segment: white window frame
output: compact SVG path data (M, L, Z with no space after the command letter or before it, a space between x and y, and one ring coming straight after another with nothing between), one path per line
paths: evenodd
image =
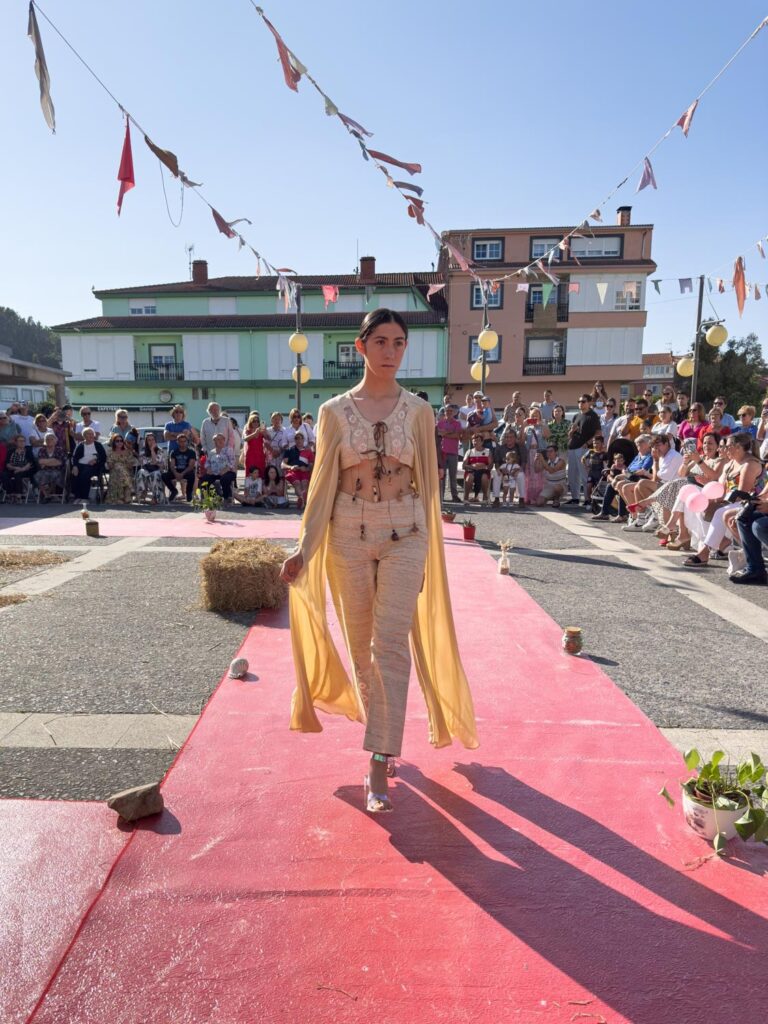
M129 315L133 316L146 315L157 315L157 309L156 302L148 299L131 299L129 302Z
M634 299L630 294L624 292L623 288L615 290L614 311L638 311L642 310L642 293L643 283L640 279L634 282L636 286Z
M529 286L529 296L528 301L531 306L538 305L543 305L543 290L542 285L538 284ZM553 286L547 305L554 306L558 304L559 289L558 286Z
M561 251L559 247L560 238L547 238L543 237L532 237L531 242L531 259L541 259L553 248L557 247L553 257L553 262L559 261L561 257Z
M500 261L503 257L503 239L499 238L490 238L486 239L477 239L473 240L473 262L492 261ZM492 246L497 247L499 253L492 255L489 251ZM484 255L479 251L482 246L485 250Z
M572 237L570 241L570 255L579 259L602 258L621 258L622 244L621 235L611 236L605 235L592 238L578 238ZM609 247L608 243L616 243Z
M482 352L477 344L477 334L469 337L469 350L470 354L469 363L472 364L481 358ZM486 352L486 360L487 364L500 362L501 356L502 338L500 335L498 342L494 349Z
M476 283L473 283L472 290L471 309L482 309L484 305L482 287ZM503 285L500 285L496 292L489 295L487 304L489 309L497 309L502 308L502 303Z

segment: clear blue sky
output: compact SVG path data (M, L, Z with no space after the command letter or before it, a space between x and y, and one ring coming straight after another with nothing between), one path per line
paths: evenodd
M429 218L437 229L575 223L619 181L718 70L768 11L763 1L689 0L620 4L612 0L576 0L535 6L498 0L362 3L358 0L267 0L264 11L340 109L376 133L370 144L407 161L421 161ZM284 86L273 39L247 0L134 0L130 5L93 0L42 0L42 6L157 143L176 152L182 166L226 218L249 217L246 235L273 263L305 273L351 273L359 254L374 254L380 271L428 270L436 255L430 235L405 215L403 202L365 161L337 120L325 116L319 95L303 81L298 96ZM94 315L99 309L90 289L186 279L185 243L193 243L214 276L253 273L255 260L215 230L209 211L194 194L186 193L181 227L168 221L157 162L134 134L136 185L116 218L117 174L123 131L119 111L40 17L57 116L57 134L50 135L40 110L31 43L26 39L27 0L7 0L1 6L0 127L5 144L0 170L3 240L0 255L0 303L49 324ZM767 233L765 104L768 83L768 26L754 40L699 105L688 140L677 130L652 158L659 189L634 195L637 172L603 213L609 219L620 202L632 204L634 222L653 222L658 277L673 278L711 272L730 279L734 256L746 255L748 278L768 286L768 260L761 261L753 242ZM669 281L660 298L650 293L645 351L687 348L694 330L695 302ZM740 322L733 294L713 298L734 335L755 331L765 343L768 299L749 302ZM173 219L179 215L179 186L167 184Z

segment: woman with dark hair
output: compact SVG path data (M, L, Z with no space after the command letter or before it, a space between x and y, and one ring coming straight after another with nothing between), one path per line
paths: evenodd
M372 814L392 810L387 780L401 751L410 667L409 634L427 710L430 743L445 747L457 736L468 749L478 746L472 700L459 655L450 605L444 557L432 408L399 386L396 376L407 346L408 328L399 313L381 308L366 315L354 345L364 360L364 379L353 388L321 405L317 429L317 464L310 483L298 550L284 562L280 576L292 586L290 597L291 633L298 685L293 697L291 728L307 732L320 731L316 707L366 724L363 746L371 755L365 783L365 807ZM341 621L355 681L351 684L330 637L326 619L326 576Z
M136 492L138 501L149 494L153 504L157 504L164 495L162 475L167 470L167 465L164 454L158 445L154 432L148 432L145 436L143 450L140 457L140 466L136 478Z
M688 419L680 423L678 435L682 442L692 437L698 442L701 433L706 429L709 424L703 404L695 401L690 407L688 415Z
M118 434L112 434L109 443L109 451L107 455L107 465L109 472L108 486L106 498L107 503L130 503L132 496L134 473L137 463L136 457L124 438Z
M283 507L287 505L287 498L285 494L285 482L278 468L274 464L270 463L267 467L264 479L263 493L264 495L264 504L269 507Z
M591 394L592 409L596 412L598 416L602 416L605 412L609 401L609 397L603 384L601 381L596 381Z
M567 451L570 425L565 416L565 408L560 404L556 404L553 409L552 418L548 425L549 431L549 438L556 447L559 453Z

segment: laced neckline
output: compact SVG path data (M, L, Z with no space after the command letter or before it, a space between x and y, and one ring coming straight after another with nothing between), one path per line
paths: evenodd
M405 390L401 387L394 405L392 409L388 415L375 421L371 420L362 413L355 401L355 397L352 393L351 389L346 393L353 403L353 408L356 415L367 423L375 426L381 423L386 423L396 412L400 405L404 391Z

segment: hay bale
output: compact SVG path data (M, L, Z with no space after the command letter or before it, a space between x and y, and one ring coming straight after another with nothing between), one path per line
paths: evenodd
M14 570L30 567L38 567L46 565L60 564L69 560L68 556L43 549L25 550L7 548L0 550L0 569Z
M0 595L0 608L22 603L27 600L27 596L23 594L7 594L5 595Z
M287 553L281 545L262 539L243 540L220 540L214 543L209 553L201 562L201 596L203 605L207 610L221 612L235 612L256 610L262 608L278 608L284 602L288 588L279 578L279 572Z

